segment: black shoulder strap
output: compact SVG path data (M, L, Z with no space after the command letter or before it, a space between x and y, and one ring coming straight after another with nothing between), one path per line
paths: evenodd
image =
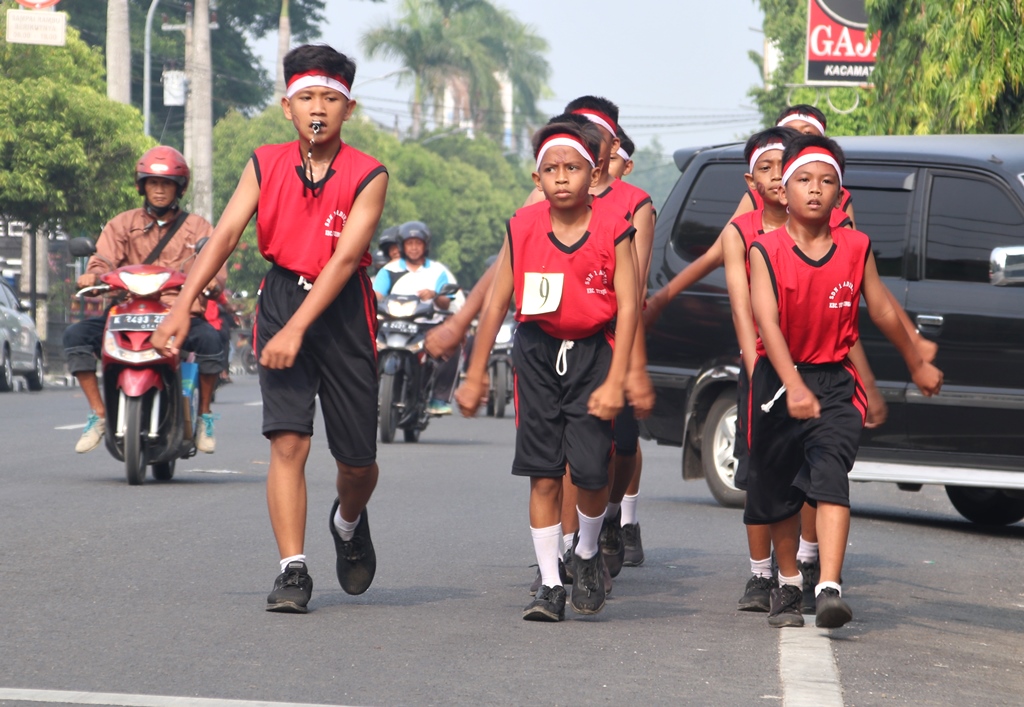
M180 210L178 216L167 231L144 261L142 264L152 264L160 255L166 246L187 218L189 214L183 210Z

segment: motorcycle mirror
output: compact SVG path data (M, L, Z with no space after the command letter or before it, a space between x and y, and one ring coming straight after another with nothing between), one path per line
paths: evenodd
M447 283L441 287L441 288L438 292L438 296L445 296L447 297L453 295L458 292L461 288L458 284L454 283Z
M97 251L94 243L89 237L74 237L68 243L69 253L74 257L87 257L92 255Z
M209 240L209 237L203 237L198 240L195 245L194 252L197 256L204 247L205 247Z

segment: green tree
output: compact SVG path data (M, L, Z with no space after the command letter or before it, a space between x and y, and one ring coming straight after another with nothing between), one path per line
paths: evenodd
M870 124L876 132L897 134L958 133L1021 133L1024 129L1024 4L1019 0L959 0L949 3L929 3L905 0L867 0L866 4L872 29L880 29L882 38L874 78L876 93Z
M772 127L778 114L787 106L793 104L812 104L824 112L828 122L829 136L864 134L868 132L868 91L860 88L792 87L804 84L808 4L806 0L757 0L764 15L763 30L766 38L780 48L781 60L770 80L770 87L759 86L751 88L748 93L761 112L764 127ZM751 51L750 58L759 68L763 66L763 56Z
M68 30L66 47L0 43L0 213L6 218L27 223L31 228L60 226L71 234L97 234L105 222L118 212L138 206L140 200L134 188L133 173L136 160L153 142L142 134L142 118L135 108L107 99L102 56L85 44L72 27ZM0 4L0 35L6 31L6 11L16 5L8 0Z

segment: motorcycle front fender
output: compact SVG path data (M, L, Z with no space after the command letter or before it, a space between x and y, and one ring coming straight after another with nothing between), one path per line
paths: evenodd
M152 389L164 390L164 384L159 370L152 368L123 368L119 374L118 379L118 389L123 390L126 396L137 397Z
M396 374L402 367L402 356L394 351L386 355L381 370L381 374Z

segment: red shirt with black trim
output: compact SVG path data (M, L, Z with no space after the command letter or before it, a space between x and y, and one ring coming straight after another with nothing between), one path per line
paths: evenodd
M634 237L635 229L628 221L609 210L593 209L587 231L575 244L568 246L560 242L552 231L549 202L545 200L519 210L507 223L507 236L514 281L514 291L517 305L516 320L520 322L535 322L550 336L565 340L583 339L606 329L618 312L614 281L616 260L615 247L622 239Z
M859 337L858 313L865 265L870 252L870 239L866 234L849 228L832 228L833 246L821 260L811 261L799 248L784 227L758 237L751 246L760 250L765 257L778 305L780 329L787 342L794 363L819 364L843 362ZM763 357L768 355L759 336L757 343L757 355Z
M735 218L730 224L739 232L744 244L745 254L745 261L748 284L750 279L749 248L757 237L765 233L763 223L763 208L759 208L752 211L746 212ZM846 213L839 209L833 209L830 219L830 228L852 228L852 221Z
M593 206L598 207L610 206L614 212L618 212L628 221L632 223L633 218L639 209L646 204L651 203L653 209L653 203L649 194L640 188L616 178L608 188L593 197Z
M268 261L313 281L320 273L334 253L355 200L372 179L387 169L376 159L344 143L330 165L324 178L317 185L309 182L304 169L302 147L297 139L290 143L264 146L256 149L252 157L260 190L257 214L257 233L260 252ZM368 249L361 258L360 267L365 268L373 261Z

